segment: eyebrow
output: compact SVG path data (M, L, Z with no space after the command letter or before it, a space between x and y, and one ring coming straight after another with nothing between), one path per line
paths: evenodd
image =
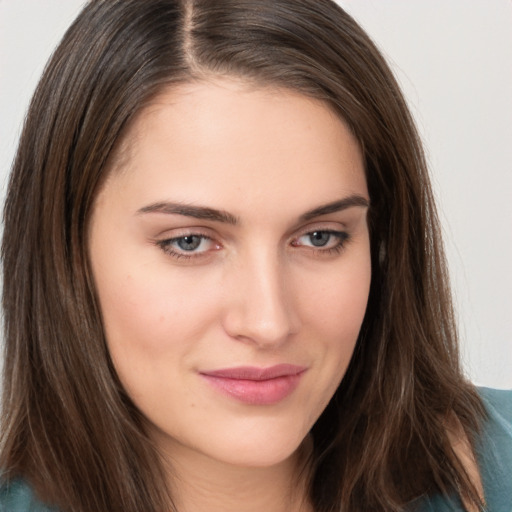
M139 209L136 214L156 213L171 214L175 214L198 219L214 221L234 225L238 224L238 218L230 213L225 211L212 208L173 202L157 202ZM300 221L307 221L316 217L344 210L353 207L369 207L369 201L362 196L358 195L351 195L351 196L317 207L305 213L300 216Z
M228 212L211 208L180 203L168 202L158 202L141 208L137 212L138 214L153 213L176 214L199 219L208 220L236 225L238 223L238 219Z
M353 207L359 207L368 208L370 203L367 199L360 195L352 195L345 198L320 206L309 211L300 216L300 221L307 221L320 216L344 210Z

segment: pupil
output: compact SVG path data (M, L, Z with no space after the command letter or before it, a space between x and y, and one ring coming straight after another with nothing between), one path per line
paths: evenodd
M199 246L201 242L201 238L199 236L191 235L193 236L188 236L182 237L178 240L177 245L178 243L179 248L185 251L191 251L195 249Z
M315 232L310 235L310 240L312 244L313 245L317 247L325 246L328 242L330 237L330 233L326 232Z

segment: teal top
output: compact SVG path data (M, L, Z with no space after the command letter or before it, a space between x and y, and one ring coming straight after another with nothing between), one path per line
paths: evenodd
M475 453L478 463L483 486L486 503L486 512L512 512L512 390L498 390L486 388L479 388L479 392L488 414L488 419L485 423ZM413 512L461 512L466 511L457 496L447 497L437 495L423 499Z
M512 512L512 390L508 391L485 388L480 388L480 393L488 414L488 419L484 426L476 451L484 489L488 512ZM46 506L37 500L28 485L21 481L0 486L0 512L57 512L56 509ZM436 495L431 497L427 497L415 504L414 512L463 512L464 508L457 497L447 497Z

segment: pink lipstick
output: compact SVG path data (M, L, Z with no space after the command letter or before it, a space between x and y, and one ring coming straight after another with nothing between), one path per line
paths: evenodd
M246 366L201 372L200 375L217 390L231 397L248 404L255 405L269 405L277 403L289 396L297 387L303 374L307 368L302 366L287 364L280 364L271 367L263 368Z

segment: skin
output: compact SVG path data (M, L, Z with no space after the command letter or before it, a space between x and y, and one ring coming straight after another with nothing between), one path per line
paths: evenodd
M122 145L121 154L97 198L90 225L90 257L112 360L126 391L147 418L155 441L172 468L173 478L180 485L173 489L180 511L308 510L307 500L296 489L301 458L307 449L308 433L337 388L350 361L365 312L371 277L369 238L364 202L369 200L360 148L346 125L324 104L291 91L251 86L235 79L210 79L163 91L135 120ZM284 363L305 367L295 391L276 403L263 405L245 403L218 391L203 378L201 372L247 365L262 368ZM183 205L221 210L225 218L195 218ZM319 207L349 198L357 204L330 212L318 212ZM200 240L194 250L184 250L185 242ZM325 245L316 247L314 233ZM175 206L165 209L160 205L171 202Z

